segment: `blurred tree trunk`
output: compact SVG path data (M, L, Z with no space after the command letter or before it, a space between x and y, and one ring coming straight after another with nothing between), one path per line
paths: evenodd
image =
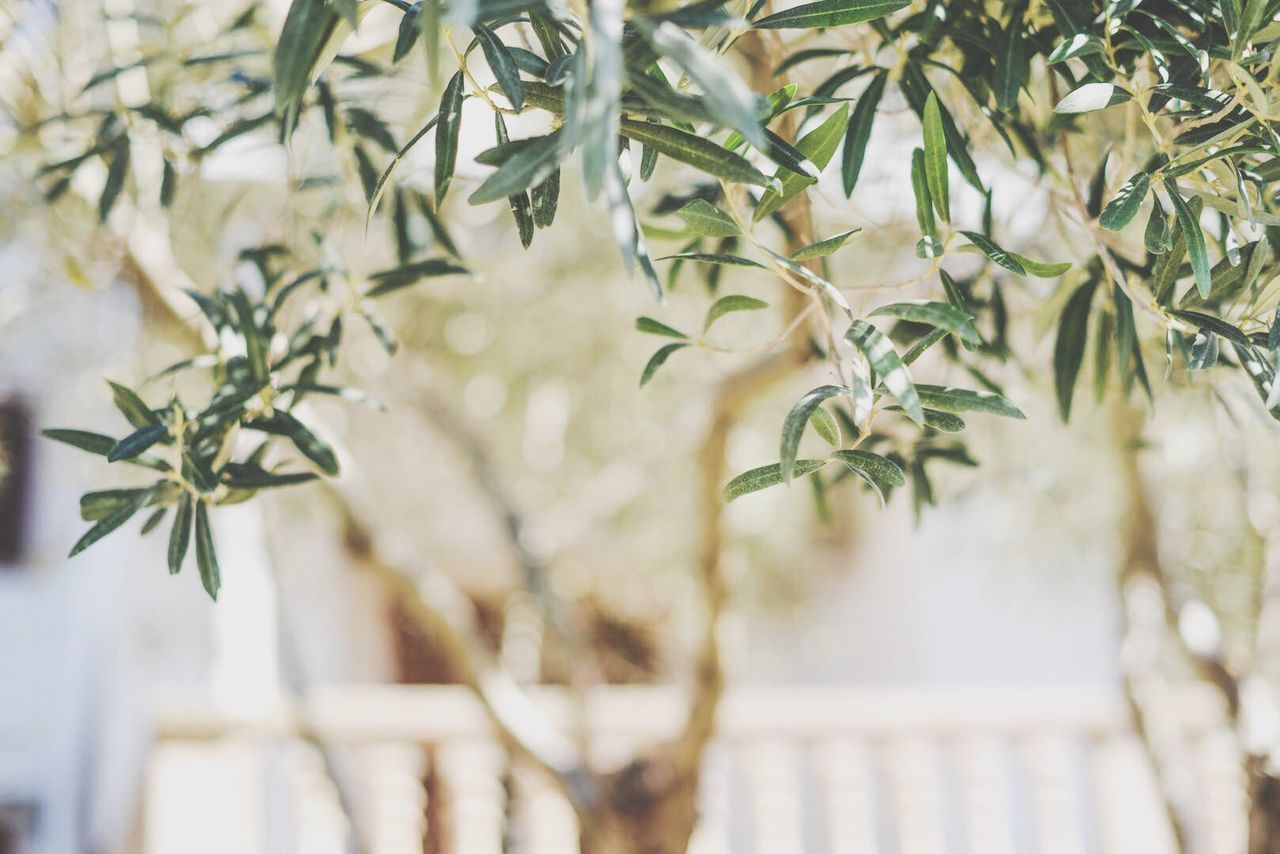
M1270 760L1273 744L1261 744L1247 732L1250 703L1273 704L1269 686L1262 694L1245 692L1245 681L1260 676L1235 672L1219 648L1190 642L1179 624L1185 608L1195 607L1200 614L1211 614L1209 607L1176 580L1162 562L1158 542L1158 525L1138 458L1144 443L1144 415L1129 400L1118 403L1115 433L1120 444L1122 474L1126 485L1127 510L1124 565L1120 577L1122 595L1127 599L1135 582L1146 580L1158 590L1166 636L1172 637L1200 677L1217 688L1242 759L1242 771L1246 781L1248 845L1246 854L1280 854L1280 780ZM1167 809L1181 849L1189 854L1210 850L1202 828L1192 826L1188 806L1197 793L1175 791L1161 773ZM1162 750L1151 741L1142 706L1131 689L1130 696L1138 731L1160 772ZM1266 717L1275 707L1253 710L1255 717ZM1131 687L1133 674L1125 673Z

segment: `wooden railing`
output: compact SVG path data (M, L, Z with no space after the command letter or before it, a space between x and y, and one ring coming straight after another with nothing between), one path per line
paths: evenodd
M1127 705L1121 695L1065 689L788 688L736 689L725 698L718 737L706 759L701 824L690 849L695 854L830 852L905 854L1159 854L1173 850L1167 819L1145 752L1131 731ZM370 854L418 854L427 835L450 851L475 854L512 850L540 854L576 852L576 825L570 808L536 771L513 762L496 742L475 699L459 688L386 686L333 688L314 692L306 703L246 717L222 714L197 697L157 702L156 740L146 776L145 843L148 854L234 851L238 854L342 853L350 813ZM1237 760L1212 694L1186 688L1170 704L1197 793L1193 821L1212 854L1233 854L1243 848L1243 790ZM591 692L577 715L565 694L553 689L533 690L534 701L565 732L589 732L594 758L602 766L625 763L636 748L676 733L685 707L675 689L618 687ZM343 811L334 778L348 796Z

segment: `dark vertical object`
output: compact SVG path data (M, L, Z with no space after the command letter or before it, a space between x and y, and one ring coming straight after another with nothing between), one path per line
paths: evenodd
M27 406L19 399L9 399L0 404L0 570L12 568L24 558L26 550L28 508L30 501L31 473L31 420Z

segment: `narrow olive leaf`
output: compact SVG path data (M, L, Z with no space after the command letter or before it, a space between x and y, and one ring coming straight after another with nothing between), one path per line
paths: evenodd
M535 227L529 196L526 191L521 191L508 197L509 204L516 224L519 238L523 248L529 248L534 235ZM510 142L504 118L500 112L494 112L495 130L496 138L499 146Z
M532 187L530 191L534 222L537 228L547 228L553 224L558 205L560 182L560 173L557 168L542 182Z
M950 221L948 174L947 158L948 154L938 99L935 92L930 92L925 105L923 114L924 144L924 169L930 197L939 216L945 221Z
M454 275L469 275L470 271L443 258L433 258L416 262L396 268L372 274L369 279L374 286L364 294L364 298L375 298L412 285L426 278Z
M853 228L805 246L791 254L791 260L799 262L829 256L843 247L852 236L860 232L861 228Z
M1243 346L1249 346L1249 340L1239 328L1232 324L1217 317L1194 311L1182 310L1175 310L1170 312L1175 316L1202 329L1214 332L1233 343Z
M624 265L629 273L639 266L654 299L660 303L665 299L661 283L649 255L644 234L637 217L619 166L615 160L609 164L603 177L605 194L609 209L608 221L613 231L615 242L623 258Z
M773 14L754 22L753 26L758 29L796 29L825 28L862 23L878 19L910 6L909 0L819 0L819 2L804 4Z
M848 104L843 104L838 110L796 142L796 148L806 156L820 171L828 165L840 143L848 120ZM759 221L768 216L807 187L815 183L815 179L784 169L779 169L775 177L782 182L778 191L770 189L763 195L754 215L754 221Z
M1267 339L1267 349L1274 351L1280 350L1280 307L1278 307L1275 314Z
M750 470L735 477L724 487L722 498L727 503L748 494L781 484L783 480L780 465L775 463ZM826 465L826 460L803 459L795 461L792 470L792 478L809 475Z
M1095 279L1090 279L1076 290L1069 299L1060 318L1054 353L1054 366L1055 386L1061 418L1064 422L1068 421L1075 387L1083 359L1086 342L1090 309L1095 288L1097 283Z
M1057 64L1078 57L1097 55L1106 51L1103 43L1097 36L1080 32L1059 43L1046 58L1046 62L1050 64Z
M1137 172L1124 184L1103 211L1098 222L1103 228L1113 231L1120 231L1134 219L1150 187L1150 175L1145 172Z
M127 135L123 135L112 147L113 152L109 161L107 175L98 205L98 218L100 223L105 223L123 188L129 169L131 148Z
M676 259L723 265L763 268L763 265L751 259L735 255L720 253L686 252L660 257L654 260L660 261Z
M941 432L952 433L962 432L967 426L963 419L956 415L931 408L925 408L924 413L926 426Z
M763 152L768 158L781 167L815 180L819 177L819 170L806 156L788 142L766 127L764 131L768 143L766 148Z
M221 585L220 571L209 518L207 504L202 500L196 504L195 522L196 558L202 585L212 600L216 601Z
M643 121L622 120L620 131L623 136L637 141L668 157L687 164L707 174L730 182L761 186L768 186L771 180L741 156L729 151L705 138L671 127Z
M657 371L673 353L690 345L686 342L665 345L653 354L643 370L640 381L640 387L644 387L652 378Z
M468 202L474 206L509 197L516 193L544 183L557 174L561 163L569 152L562 130L558 130L546 136L514 142L505 147L512 153L502 161L498 170L488 177L469 197ZM549 214L554 217L554 203ZM558 198L558 180L555 193Z
M1250 377L1260 398L1264 401L1264 405L1273 418L1280 420L1280 400L1276 389L1280 384L1274 367L1262 359L1255 348L1242 346L1233 342L1232 347L1241 366Z
M1017 4L1006 27L1002 31L997 45L994 86L997 108L1005 112L1013 110L1017 105L1018 95L1027 78L1028 68L1024 53L1024 32L1022 28L1022 18L1025 11L1025 4Z
M889 316L917 323L930 325L950 332L966 343L976 346L982 344L982 339L969 314L946 303L919 300L895 303L875 309L870 316Z
M420 0L404 11L399 27L393 54L393 64L398 62L407 55L420 36L419 19L424 3Z
M524 102L523 89L516 62L508 48L491 29L477 24L473 30L488 64L499 86L517 112L523 109Z
M874 76L856 104L847 126L842 159L842 177L843 187L846 197L850 197L857 183L865 157L866 150L879 103L883 95L888 75L888 71L882 71Z
M635 329L640 332L650 334L681 339L688 339L688 335L647 316L641 316L636 319L635 324Z
M104 435L80 430L53 428L41 430L41 435L50 439L99 456L106 456L116 444L116 440Z
M1183 259L1187 253L1187 234L1182 226L1180 218L1175 217L1173 227L1170 232L1167 251L1158 256L1152 268L1150 288L1159 304L1169 304L1174 294L1176 282L1180 278ZM1188 205L1194 220L1198 223L1199 215L1203 207L1202 201L1198 196L1192 198ZM1199 231L1198 224L1195 230Z
M123 385L112 381L108 381L113 393L113 401L118 410L122 413L132 426L139 428L146 426L160 424L160 420L156 413L142 401L135 392Z
M826 442L834 447L839 447L842 443L841 431L839 423L835 417L823 407L819 406L811 415L810 422L815 432Z
M744 295L727 295L716 300L708 310L704 323L703 330L705 334L716 321L727 314L735 312L761 310L768 307L768 303L756 298Z
M949 413L976 412L1020 419L1025 419L1024 413L1016 406L999 394L965 389L924 384L918 384L916 388L923 405L931 409Z
M80 538L69 553L69 557L73 557L123 525L140 509L147 504L155 491L155 486L149 489L141 490L131 498L121 502L119 506L108 515L102 518Z
M964 236L987 257L996 264L1020 276L1027 276L1027 271L1016 259L988 238L981 234L975 232L963 230L959 232Z
M780 471L783 483L790 485L796 464L796 459L801 439L813 413L822 403L832 397L849 394L849 390L841 386L825 385L814 389L806 393L792 408L784 420L781 436L780 449Z
M167 209L171 207L176 192L178 176L174 164L167 158L163 158L163 164L162 181L159 196L159 200L162 207Z
M325 47L339 25L339 14L324 0L293 0L276 43L273 73L273 90L276 109L287 137L295 124L304 93L315 73Z
M195 498L190 493L185 493L178 504L170 534L167 552L168 569L171 575L179 574L189 546L193 521Z
M889 339L871 324L861 320L854 320L844 337L847 341L861 352L890 393L896 398L910 418L918 424L923 424L922 405L908 371Z
M1065 114L1075 114L1095 111L1131 100L1131 95L1126 91L1112 84L1098 82L1085 84L1062 98L1054 108L1054 113Z
M401 161L423 137L437 125L440 117L437 113L395 154L378 179L370 196L366 213L365 228L367 232L370 223L384 193L385 189L395 170Z
M1173 178L1164 178L1164 185L1172 204L1187 247L1197 287L1202 298L1207 297L1212 288L1212 275L1205 241L1197 216L1180 194Z
M1197 334L1192 344L1188 361L1188 370L1193 372L1209 370L1217 364L1220 351L1217 335L1202 328Z
M140 536L146 536L159 526L167 515L168 507L160 507L151 514L144 522L140 530Z
M852 317L852 309L844 294L830 282L812 271L808 267L795 262L765 246L760 246L761 250L787 271L819 289L847 315Z
M1017 253L1009 252L1008 256L1021 266L1029 275L1041 278L1056 278L1069 271L1073 265L1069 262L1049 263L1035 261Z
M833 458L851 467L863 471L880 484L891 486L902 486L906 484L905 474L898 465L886 457L864 450L853 449L849 450L838 450L832 453Z
M1167 216L1158 198L1153 193L1152 198L1153 204L1144 233L1144 246L1147 252L1153 255L1161 255L1169 250L1170 238L1170 231Z
M169 435L168 426L161 424L143 426L115 444L107 454L107 462L114 462L130 459L138 456L149 448Z
M911 177L916 209L917 220L922 233L928 238L933 238L934 243L938 243L939 255L941 250L941 243L936 240L937 234L937 228L934 216L931 197L926 175L925 156L922 149L916 147L912 154Z
M713 237L726 237L737 236L742 232L731 217L704 199L699 198L691 201L676 212L683 219L690 230L699 235Z
M444 198L453 175L456 163L464 93L464 77L460 70L453 75L442 94L439 108L435 142L436 160L434 170L435 204L438 209Z
M144 493L149 491L144 488L135 488L131 489L115 489L90 492L81 496L79 503L80 517L86 521L97 521L107 517L124 503L135 500Z

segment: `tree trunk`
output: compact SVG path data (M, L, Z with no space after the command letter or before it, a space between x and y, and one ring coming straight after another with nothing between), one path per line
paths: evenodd
M1251 757L1247 763L1249 807L1248 854L1277 854L1280 850L1280 779L1263 768L1266 761L1265 757Z

